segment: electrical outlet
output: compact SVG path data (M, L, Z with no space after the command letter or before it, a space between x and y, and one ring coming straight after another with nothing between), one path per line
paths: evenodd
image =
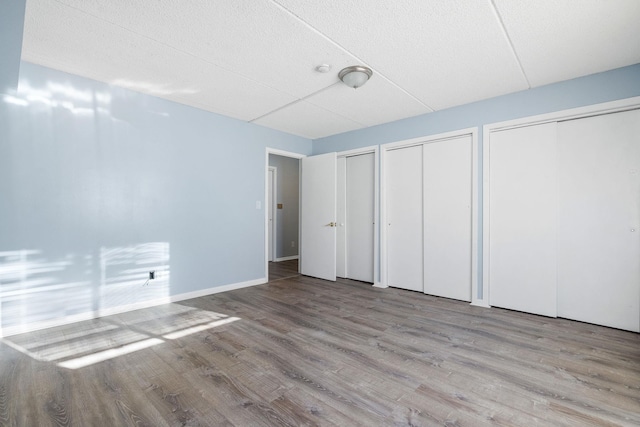
M295 247L295 241L291 241L291 246L292 248Z
M149 280L154 280L155 278L155 271L150 271L149 274Z

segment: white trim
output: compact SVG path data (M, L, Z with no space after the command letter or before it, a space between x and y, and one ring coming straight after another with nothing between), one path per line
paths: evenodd
M376 282L371 286L378 288L383 288L381 289L387 288L389 287L385 284L380 283L382 282Z
M640 96L619 100L586 106L526 117L500 122L490 123L483 126L483 137L487 130L492 131L503 130L552 122L556 122L619 112L640 108Z
M268 166L268 173L273 171L273 181L271 182L272 186L272 195L271 206L267 207L271 210L272 218L271 230L272 236L271 247L272 255L273 256L269 257L267 252L268 261L273 261L277 259L277 195L278 197L277 188L278 179L277 172L277 167ZM267 194L267 198L264 200L268 200L268 191ZM267 237L269 231L267 229ZM267 211L267 218L269 214ZM268 189L268 183L267 186Z
M387 143L380 146L383 151L387 151L399 148L405 148L411 146L418 145L455 138L469 134L477 133L477 126L468 128L452 131L431 135L424 136L403 140Z
M490 308L490 273L489 269L490 261L490 210L489 205L490 197L490 136L492 132L547 123L564 121L631 110L640 108L640 97L633 97L625 99L591 105L532 116L506 121L491 123L483 126L483 151L482 155L483 171L483 180L482 184L483 192L483 222L482 226L483 240L483 299L473 302L477 305Z
M294 256L290 256L284 257L276 258L274 262L279 262L291 260L295 260L299 259L299 256L297 255L292 255Z
M186 300L219 293L267 283L266 277L252 280L209 288L201 290L174 295L141 302L87 312L45 321L29 323L0 329L0 338L69 324L132 311Z
M380 234L381 230L380 223L380 166L380 146L375 145L339 152L337 154L337 158L344 157L348 157L372 153L374 154L374 224L377 225L374 229L374 271L373 277L374 283L380 283L381 279L381 274L379 273L381 256L380 249ZM386 285L381 287L387 287Z
M308 156L302 154L266 147L265 150L265 159L264 182L264 201L268 200L268 179L269 157L270 154L297 159L301 159ZM268 248L268 213L265 208L264 217L264 276L269 277L268 268L269 259ZM299 219L299 224L298 237L299 235L298 247L300 252L300 238L301 240L300 231L300 217ZM301 200L300 196L298 200ZM301 191L299 187L299 192Z
M380 161L380 204L381 208L380 247L380 287L388 287L387 266L387 228L383 225L387 222L386 213L386 197L385 178L384 174L387 154L391 150L442 141L468 135L472 137L472 184L472 213L471 236L471 305L484 305L483 300L477 297L479 284L478 279L478 258L479 254L478 247L478 218L479 208L478 204L479 196L478 192L479 184L478 170L479 162L478 136L479 132L477 126L438 134L425 136L380 145L381 152Z
M471 168L472 178L472 201L471 212L472 216L471 231L471 285L471 303L475 305L482 305L482 300L478 298L478 289L480 285L478 280L479 250L478 244L479 230L479 189L479 156L478 127L472 129L471 135L472 139L472 164Z
M486 307L490 307L489 265L490 249L489 235L490 231L490 210L489 206L490 194L489 182L490 174L490 154L489 150L490 132L486 124L483 128L483 151L482 155L483 173L482 187L483 201L482 209L483 213L483 222L482 226L483 240L483 278L482 282L483 286L483 296L482 301L477 302Z
M271 154L278 155L284 157L288 157L292 158L301 159L305 157L307 157L307 155L276 149L271 148L266 146L267 162L268 164L268 155Z
M375 153L380 148L376 145L373 146L370 146L354 149L338 152L337 151L337 156L338 158L343 157L347 157L365 154L371 153Z

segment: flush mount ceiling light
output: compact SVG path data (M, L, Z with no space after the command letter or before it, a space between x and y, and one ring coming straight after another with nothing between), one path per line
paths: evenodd
M372 70L370 68L363 66L350 66L341 70L338 76L346 85L350 87L355 89L365 84L373 74Z

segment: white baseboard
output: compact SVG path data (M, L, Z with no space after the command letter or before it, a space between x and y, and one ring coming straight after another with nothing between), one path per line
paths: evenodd
M200 297L262 284L267 283L266 277L253 280L220 286L210 288L146 301L82 313L44 321L12 326L4 328L0 328L0 338L69 324L122 313L161 305Z
M487 308L490 308L490 306L488 303L488 301L481 299L474 299L476 300L472 300L471 305L476 306Z
M380 288L388 288L388 286L387 285L380 282L377 282L373 284L373 287Z
M299 259L299 255L293 255L295 256L290 256L278 258L275 259L275 262L278 262L292 260Z

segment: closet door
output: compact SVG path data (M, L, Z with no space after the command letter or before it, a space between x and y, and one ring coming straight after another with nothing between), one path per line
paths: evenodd
M640 177L640 111L636 110L563 122L558 124L559 189L558 230L558 316L639 332L640 324Z
M374 195L375 157L374 153L346 157L346 278L373 283L374 258Z
M423 145L424 231L424 293L467 301L471 301L471 260L472 148L472 139L471 134L457 138L430 143Z
M489 205L489 233L484 236L489 239L489 253L484 254L489 260L490 305L550 316L556 316L556 229L556 198L557 188L556 123L551 123L501 131L492 132L489 143L489 162L483 166L489 169L489 194L483 194Z
M386 153L385 169L386 199L385 205L387 218L387 285L410 290L423 291L423 224L422 211L423 207L422 170L422 145L391 150Z

